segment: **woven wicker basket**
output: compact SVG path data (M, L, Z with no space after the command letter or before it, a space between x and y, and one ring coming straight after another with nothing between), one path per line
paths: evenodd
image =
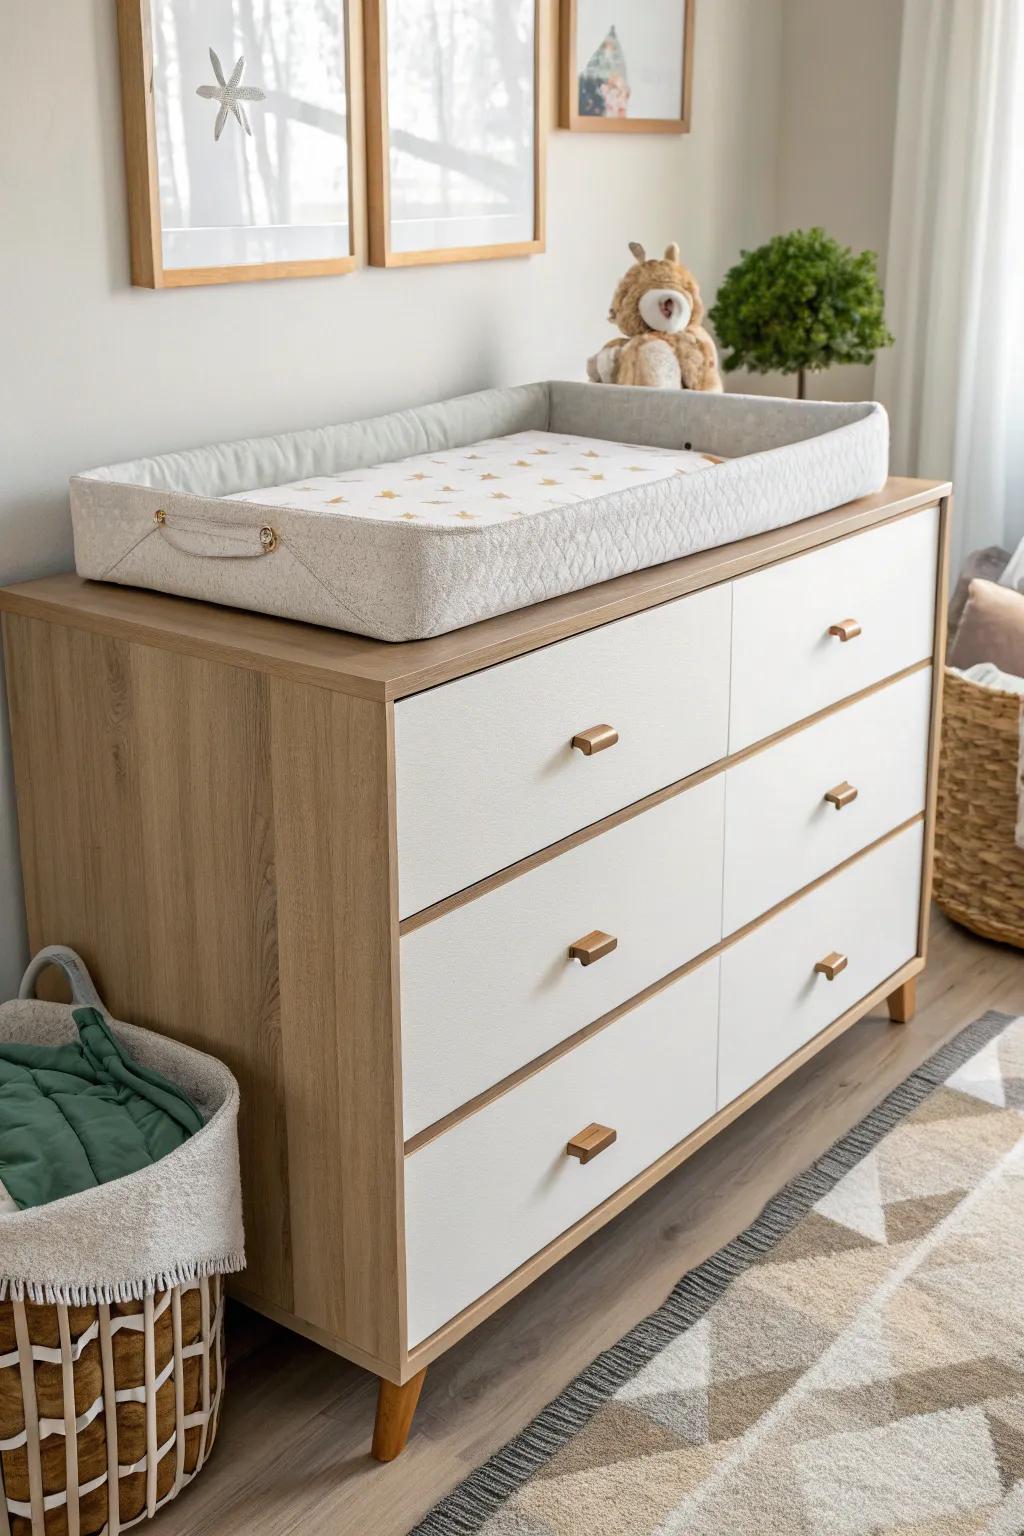
M216 1275L137 1301L95 1306L47 1305L8 1300L0 1302L0 1532L18 1536L110 1536L151 1515L180 1491L203 1466L217 1433L224 1378L222 1279Z
M1024 852L1015 845L1018 798L1017 787L1021 696L979 685L947 669L945 680L936 830L934 892L937 904L955 921L986 937L1024 948Z

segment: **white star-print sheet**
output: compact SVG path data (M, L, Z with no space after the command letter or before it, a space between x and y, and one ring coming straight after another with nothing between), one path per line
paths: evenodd
M537 431L528 431L347 472L242 492L224 498L391 522L405 520L434 526L499 524L570 504L586 502L643 484L708 470L723 461L716 456L688 449L664 449Z

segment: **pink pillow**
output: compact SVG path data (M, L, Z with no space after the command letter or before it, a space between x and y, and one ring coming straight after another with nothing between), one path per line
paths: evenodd
M976 578L970 582L968 598L953 644L949 659L951 665L963 669L980 662L990 662L1005 672L1024 677L1024 596L1010 588Z

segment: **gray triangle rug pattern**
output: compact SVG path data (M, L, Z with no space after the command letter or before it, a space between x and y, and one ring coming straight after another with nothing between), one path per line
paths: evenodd
M412 1536L888 1536L1020 1536L1024 1526L1024 1022L992 1011L963 1030L768 1205L751 1227L679 1282L665 1304L596 1360L521 1433L435 1507Z

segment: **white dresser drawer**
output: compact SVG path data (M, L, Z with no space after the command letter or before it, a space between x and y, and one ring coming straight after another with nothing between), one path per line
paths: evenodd
M733 653L729 748L734 753L825 707L932 655L939 521L937 507L924 510L737 580L734 584ZM828 631L846 620L855 620L861 633L844 641Z
M635 1176L714 1113L718 963L717 958L673 984L407 1158L405 1191L409 1345L415 1346ZM585 1165L566 1155L567 1142L594 1121L617 1131L617 1141Z
M671 602L406 699L395 705L396 767L400 912L405 917L725 755L727 739L731 586L723 585ZM575 734L606 724L620 733L616 745L588 755L570 745Z
M860 1000L917 953L924 825L920 821L833 877L722 952L718 1107L726 1105ZM815 971L815 965L835 951L846 956L849 964L832 980Z
M727 770L723 932L729 935L923 809L925 803L932 678L928 667L826 717ZM840 807L824 797L837 789ZM849 786L856 790L856 798L848 801Z
M721 939L723 775L718 776L591 839L481 897L405 935L400 942L405 1133L407 1139ZM614 936L617 948L586 965L568 955L571 943L595 930Z

